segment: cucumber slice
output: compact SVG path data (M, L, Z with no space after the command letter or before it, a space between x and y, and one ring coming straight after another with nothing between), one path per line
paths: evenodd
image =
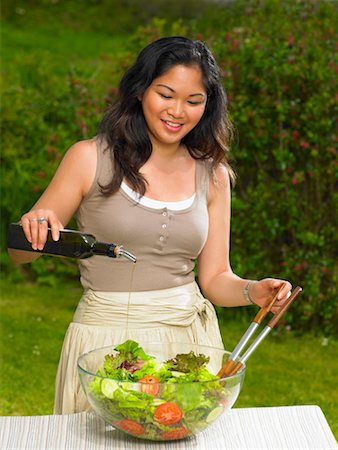
M103 379L101 383L101 390L104 396L110 399L112 399L114 395L114 391L119 388L118 383L111 379Z
M217 406L219 407L214 408L208 415L206 419L206 422L209 423L213 422L217 418L223 413L224 409L222 406Z
M166 403L166 400L164 400L160 398L154 398L153 402L152 403L153 406L159 406L161 404Z

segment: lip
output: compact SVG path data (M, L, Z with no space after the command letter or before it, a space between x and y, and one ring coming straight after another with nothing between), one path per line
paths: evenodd
M174 132L177 132L181 130L183 126L183 124L174 122L172 121L167 121L162 119L162 122L167 130ZM171 125L171 124L175 124L176 125Z

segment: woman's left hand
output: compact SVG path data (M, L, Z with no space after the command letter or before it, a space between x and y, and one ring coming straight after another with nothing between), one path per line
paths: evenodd
M283 280L276 279L272 278L267 278L259 281L254 281L250 286L249 292L250 296L254 303L261 307L266 306L272 299L276 294L283 284L285 285L279 294L274 305L271 310L275 314L279 312L280 308L284 305L286 301L289 297L291 293L292 286L290 282Z

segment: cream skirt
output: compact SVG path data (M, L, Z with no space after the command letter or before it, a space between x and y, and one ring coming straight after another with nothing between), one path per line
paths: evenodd
M126 339L132 339L136 341L142 346L142 342L180 342L214 346L223 349L223 344L219 329L217 318L213 305L202 296L197 284L194 282L186 285L168 289L140 292L106 292L86 290L83 295L75 312L73 319L68 328L64 341L57 373L56 382L54 414L67 414L91 410L82 389L77 371L77 360L80 355L96 348L123 343Z

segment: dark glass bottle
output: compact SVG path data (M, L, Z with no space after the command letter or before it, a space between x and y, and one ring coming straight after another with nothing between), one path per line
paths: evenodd
M136 257L124 249L122 245L98 242L93 235L84 233L78 231L66 229L60 231L60 237L58 241L54 241L51 234L51 229L48 227L48 232L47 241L44 246L43 250L33 250L29 241L27 240L22 227L20 223L11 223L8 232L7 247L9 248L40 253L45 254L62 256L66 257L83 259L96 255L102 255L114 258L123 256L133 262L136 262Z

